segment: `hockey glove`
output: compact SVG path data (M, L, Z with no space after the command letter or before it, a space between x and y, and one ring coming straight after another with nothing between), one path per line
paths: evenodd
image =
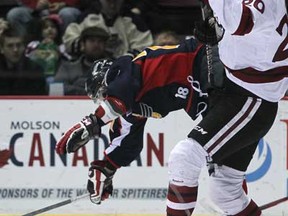
M93 162L92 162L90 167L89 170L88 178L87 189L90 194L90 199L92 203L96 204L100 204L101 202L109 197L109 195L112 195L113 188L112 181L113 175L115 174L116 170L110 163L106 161L97 160Z
M85 117L82 121L78 123L68 130L61 138L56 145L56 151L58 154L62 154L69 153L77 151L80 147L84 146L90 139L98 137L101 133L101 127L98 125L96 116L92 114L89 114L91 115Z
M204 20L206 21L195 22L194 34L195 38L199 40L202 43L210 45L215 45L222 39L224 34L224 30L222 26L216 21L215 17L209 17Z

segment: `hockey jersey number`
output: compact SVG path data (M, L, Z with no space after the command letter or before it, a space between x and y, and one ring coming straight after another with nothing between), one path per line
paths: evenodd
M275 55L274 54L273 62L280 61L284 60L288 58L288 47L286 50L285 48L288 44L288 19L287 15L284 15L277 29L275 30L282 36L284 33L285 35L285 24L286 26L286 36L285 38L278 48Z
M179 97L183 99L186 99L188 94L189 94L189 89L187 88L179 87L177 93L176 92L175 97Z

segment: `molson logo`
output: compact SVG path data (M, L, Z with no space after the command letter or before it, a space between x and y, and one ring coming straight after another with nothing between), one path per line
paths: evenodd
M0 168L6 165L11 164L20 167L32 167L36 166L45 167L52 167L60 165L76 167L77 166L89 166L90 161L99 159L103 157L103 150L110 146L108 135L102 134L100 138L90 141L90 144L85 145L73 154L71 154L68 161L68 154L62 155L57 155L55 148L57 141L56 136L52 133L38 132L40 133L28 131L30 132L19 132L11 135L7 149L0 149ZM149 133L146 134L146 142L144 143L146 150L143 157L138 156L135 161L137 166L145 166L149 167L155 164L162 166L164 166L164 133L157 133L154 137ZM58 136L60 140L59 133Z

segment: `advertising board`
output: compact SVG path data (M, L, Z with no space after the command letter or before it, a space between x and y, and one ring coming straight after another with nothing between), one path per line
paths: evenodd
M45 97L28 99L6 98L0 99L0 116L1 122L0 145L0 215L20 215L86 193L86 186L89 163L94 160L102 158L104 149L109 145L108 126L103 127L100 139L90 141L87 145L74 154L61 156L57 155L54 149L57 141L66 130L81 119L95 110L95 105L88 99L70 98L62 99ZM116 172L114 179L114 189L112 197L100 205L92 204L87 198L47 212L47 214L91 215L100 214L121 215L125 214L142 215L164 215L168 181L167 168L169 153L178 141L186 137L190 130L196 125L184 111L176 111L161 119L149 119L145 129L143 150L137 159L128 167L123 167ZM284 100L280 102L278 115L271 130L260 142L247 173L247 178L250 195L260 206L288 195L288 154L287 150L288 142L288 101ZM203 169L200 182L199 202L196 208L197 215L213 215L211 209L204 203L208 202L207 170ZM270 216L288 215L287 202L265 210Z

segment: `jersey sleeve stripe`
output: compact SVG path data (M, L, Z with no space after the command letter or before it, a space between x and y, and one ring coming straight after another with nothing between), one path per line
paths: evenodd
M250 67L238 70L233 70L227 67L226 68L232 75L243 81L250 83L266 83L279 81L283 79L288 77L288 66L281 66L283 67L278 67L264 71L260 71Z

